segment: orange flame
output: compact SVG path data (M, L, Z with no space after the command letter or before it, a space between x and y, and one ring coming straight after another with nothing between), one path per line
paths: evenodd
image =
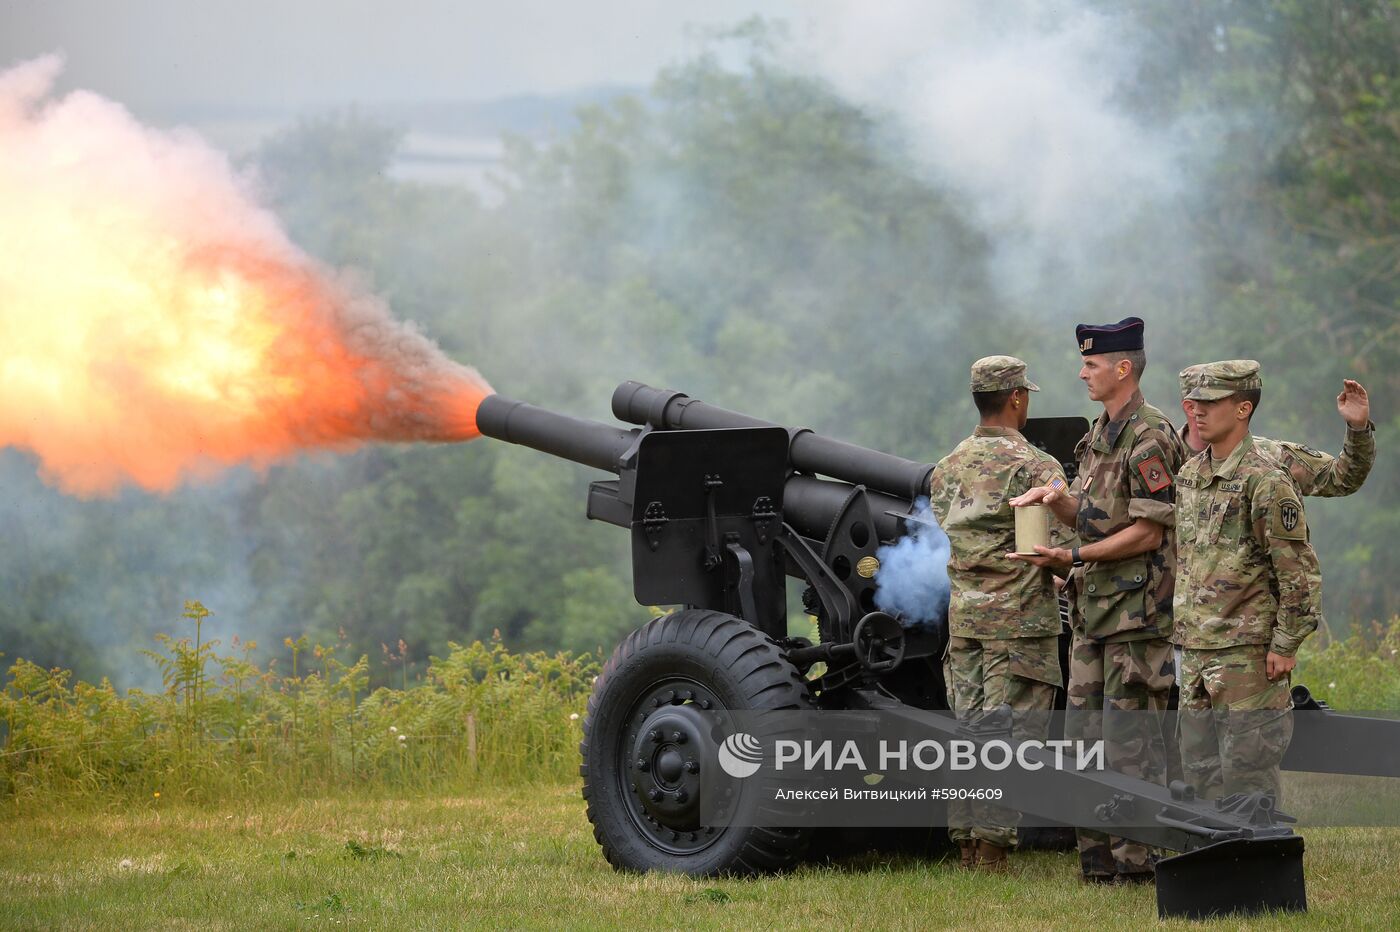
M34 452L46 480L79 495L109 494L128 481L158 491L240 462L261 466L304 449L346 449L364 441L458 441L476 437L475 409L490 389L477 372L452 361L410 325L395 321L381 302L318 265L293 245L223 157L191 134L157 132L139 125L124 109L91 93L77 92L55 102L47 99L61 63L50 56L0 72L0 395L0 444Z

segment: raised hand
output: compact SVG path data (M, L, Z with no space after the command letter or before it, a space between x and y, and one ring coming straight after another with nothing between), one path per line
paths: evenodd
M1364 429L1370 421L1369 397L1365 388L1357 381L1346 379L1343 384L1343 390L1337 397L1337 407L1340 414L1353 429Z

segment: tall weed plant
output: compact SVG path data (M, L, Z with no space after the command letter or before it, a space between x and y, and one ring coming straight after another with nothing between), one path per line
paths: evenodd
M599 666L589 655L511 653L499 642L450 645L446 657L432 657L423 681L403 688L368 689L368 659L341 660L333 647L288 638L290 669L279 674L275 660L262 668L251 659L258 644L235 640L229 653L219 653L219 642L203 640L203 624L210 612L193 600L183 612L194 636L159 636L160 649L146 652L162 673L163 690L118 692L109 681L72 683L70 671L44 668L20 658L10 665L0 698L0 794L18 801L40 797L138 796L153 802L174 796L204 799L272 790L311 794L350 788L418 790L474 784L565 780L577 774L581 716Z
M1392 618L1388 626L1375 621L1365 627L1357 627L1345 638L1310 637L1300 652L1298 665L1293 674L1293 683L1306 685L1314 696L1325 701L1334 709L1360 712L1373 711L1400 712L1400 619Z

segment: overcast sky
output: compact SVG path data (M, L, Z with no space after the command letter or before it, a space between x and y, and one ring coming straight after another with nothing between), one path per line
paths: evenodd
M178 110L191 106L294 110L356 102L486 98L519 93L551 93L607 84L646 84L661 66L697 48L687 25L734 24L754 14L791 18L799 14L800 0L710 0L688 3L657 0L199 0L0 0L0 67L47 52L62 51L68 59L62 87L88 87L142 112Z

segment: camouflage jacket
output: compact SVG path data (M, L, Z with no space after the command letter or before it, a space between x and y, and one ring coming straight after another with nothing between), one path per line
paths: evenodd
M1360 488L1368 476L1375 459L1374 429L1369 426L1361 430L1348 429L1340 455L1336 456L1315 450L1307 445L1254 436L1253 441L1257 451L1274 459L1285 471L1301 496L1329 497L1349 496ZM1179 433L1183 447L1191 455L1186 443L1187 427L1183 426Z
M982 640L1057 635L1061 627L1051 571L1005 557L1015 546L1015 518L1009 499L1064 475L1056 459L1030 444L1013 428L980 427L937 464L930 482L931 506L950 542L948 572L950 584L949 634Z
M1104 411L1075 449L1080 471L1070 491L1078 498L1076 530L1081 546L1101 541L1145 518L1165 527L1162 544L1154 551L1117 561L1087 564L1070 572L1070 587L1073 594L1072 625L1095 641L1123 641L1170 636L1172 628L1172 598L1175 567L1174 526L1174 476L1184 458L1182 445L1173 427L1160 410L1146 403L1138 391L1112 419Z
M1178 536L1180 565L1175 598L1176 642L1187 648L1210 649L1267 643L1274 652L1290 657L1321 621L1321 574L1295 484L1274 459L1262 453L1253 438L1247 436L1215 471L1208 449L1190 459L1178 477Z

